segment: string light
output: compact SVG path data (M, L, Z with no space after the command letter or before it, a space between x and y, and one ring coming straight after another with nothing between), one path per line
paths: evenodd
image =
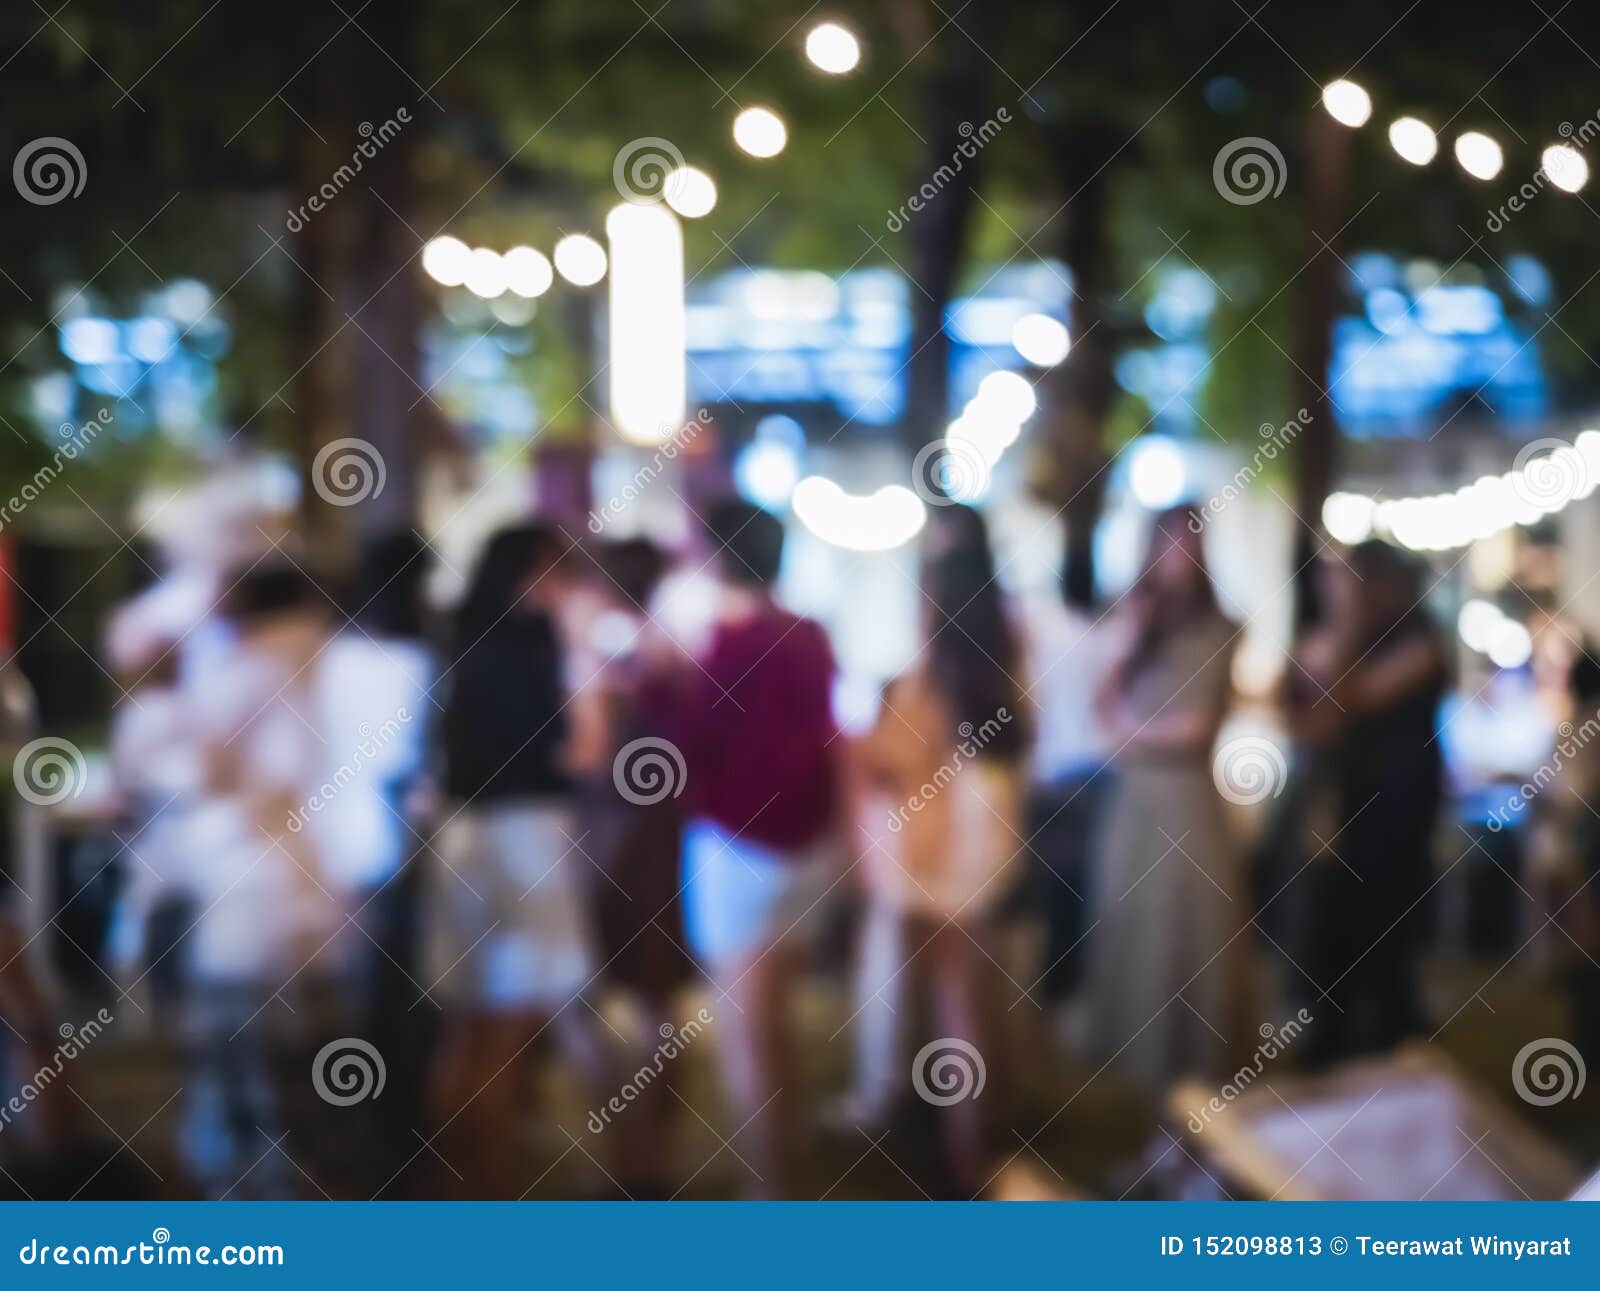
M1503 154L1500 145L1488 135L1473 130L1459 135L1454 143L1454 151L1457 161L1468 174L1480 180L1491 180L1502 170Z
M540 251L528 246L517 246L506 252L503 258L508 288L518 296L531 299L542 295L553 284L553 273L550 261Z
M424 271L437 282L446 286L459 286L465 282L472 255L471 249L464 243L454 237L442 236L430 240L425 246L422 253L422 264Z
M1414 551L1444 551L1468 545L1516 525L1527 527L1591 495L1600 483L1600 430L1582 431L1573 444L1562 444L1500 475L1487 475L1453 492L1382 500L1357 493L1337 492L1325 499L1322 512L1323 525L1335 540L1351 545L1377 535Z
M1322 102L1325 109L1334 120L1348 127L1355 128L1365 124L1371 116L1372 105L1369 93L1359 85L1347 79L1338 79L1325 86L1322 93Z
M666 202L677 214L686 218L699 218L708 214L716 205L717 191L715 183L704 171L692 166L683 166L672 171L663 182L663 192Z
M565 280L577 286L591 286L605 276L607 261L605 250L595 239L583 234L569 234L558 241L554 249L555 268Z
M762 159L773 157L782 151L787 141L787 130L781 118L771 110L763 107L751 107L739 113L734 122L733 133L736 144L749 155Z
M1388 136L1392 147L1401 158L1413 165L1422 166L1432 161L1437 152L1437 138L1433 130L1426 123L1415 117L1402 117L1393 122L1389 128Z
M463 284L474 294L484 299L492 299L507 291L508 277L504 261L498 253L489 248L479 247L471 251Z
M1011 335L1013 346L1024 360L1033 366L1042 367L1056 366L1066 358L1070 347L1069 333L1063 324L1047 315L1035 313L1022 317L1014 324Z
M814 27L806 37L805 50L808 60L821 71L833 75L841 75L854 69L860 61L860 45L854 34L837 23L825 22Z
M888 551L910 541L923 528L927 508L912 490L899 485L886 485L867 496L850 495L831 479L813 474L797 483L790 498L793 511L809 531L831 544L862 552Z
M1586 161L1577 150L1566 144L1557 144L1544 149L1541 159L1541 168L1552 184L1563 191L1576 193L1583 188L1589 178L1589 169Z

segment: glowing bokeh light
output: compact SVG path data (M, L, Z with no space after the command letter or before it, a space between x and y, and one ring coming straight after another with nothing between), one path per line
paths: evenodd
M1065 360L1070 348L1070 338L1066 327L1057 320L1043 314L1035 313L1024 316L1014 324L1011 335L1012 343L1020 356L1030 364L1040 367L1052 367Z
M1183 497L1187 482L1187 473L1181 452L1173 442L1163 436L1145 436L1134 446L1129 465L1129 485L1138 503L1149 510L1161 510L1174 505Z
M1388 134L1391 145L1399 156L1410 164L1422 166L1432 161L1437 152L1438 145L1436 133L1424 122L1414 117L1401 117L1390 125Z
M1351 545L1364 541L1372 535L1374 506L1372 499L1354 493L1336 492L1326 497L1322 509L1322 521L1330 536L1336 541Z
M825 22L813 27L806 37L805 50L808 60L821 71L833 75L841 75L854 69L860 61L860 44L852 32L837 23Z
M569 234L559 240L554 249L555 270L566 280L576 286L589 286L599 282L606 272L607 260L605 250L595 239L583 234Z
M1322 93L1322 101L1324 108L1335 121L1352 128L1364 125L1371 116L1372 108L1370 96L1361 86L1347 79L1338 79L1325 86Z
M484 299L492 299L506 292L508 275L503 258L492 249L480 247L471 251L464 282L465 286L476 295Z
M789 500L796 515L811 533L832 544L854 551L873 552L890 550L908 543L922 528L926 519L926 507L913 491L900 485L885 485L869 495L851 495L829 478L812 475L798 482Z
M423 248L422 263L425 272L437 282L446 286L459 286L465 282L472 255L471 249L458 239L448 236L440 236L429 241Z
M1499 144L1491 137L1480 132L1470 131L1462 134L1455 139L1454 150L1457 161L1468 174L1480 180L1490 180L1500 173L1503 163L1503 153Z
M988 374L980 382L972 402L973 408L1019 424L1029 418L1037 408L1037 397L1030 382L1015 372L1000 370Z
M612 420L620 434L638 444L660 444L678 432L684 421L686 398L686 335L682 230L675 217L660 206L624 202L610 212L605 223L611 249L610 304L610 395Z
M1589 169L1586 161L1576 149L1566 144L1558 144L1546 148L1541 155L1541 170L1556 187L1567 192L1579 192L1585 185L1589 177Z
M517 246L506 252L503 258L509 289L519 296L530 299L542 295L553 284L553 271L549 259L536 249L528 246Z
M763 159L775 156L783 150L787 141L787 130L781 118L771 110L763 107L750 107L739 113L733 124L733 136L737 145L750 156Z
M708 214L716 205L717 191L715 183L704 171L692 166L682 166L671 171L663 182L663 194L668 205L678 214L686 218L699 218Z

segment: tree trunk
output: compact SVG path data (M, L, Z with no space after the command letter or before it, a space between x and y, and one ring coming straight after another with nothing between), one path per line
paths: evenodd
M288 414L301 483L299 510L308 553L318 567L341 564L336 554L352 546L345 536L352 518L325 500L312 471L318 450L344 434L347 412L344 351L340 309L341 273L348 254L343 211L336 203L321 212L310 212L295 232L289 250L297 266L290 269L294 295L290 336L291 391ZM300 205L326 182L339 163L329 120L323 119L317 132L306 130L301 136L292 200ZM316 74L317 100L334 116L339 98L335 81L323 71Z
M1070 196L1060 248L1071 279L1070 325L1073 343L1066 359L1046 380L1047 410L1043 439L1051 459L1047 495L1062 510L1064 534L1063 591L1069 602L1087 608L1095 598L1094 536L1103 503L1105 476L1104 426L1115 396L1113 369L1117 345L1105 304L1106 283L1110 277L1108 223L1111 160L1116 154L1118 135L1107 123L1076 121L1060 128L1054 141L1058 167Z
M1305 209L1307 267L1298 279L1295 373L1299 404L1310 415L1295 441L1295 623L1302 628L1318 618L1315 557L1320 547L1320 512L1336 476L1341 441L1327 389L1333 326L1338 305L1340 263L1335 244L1344 215L1351 133L1322 112L1314 109L1305 127Z
M994 107L987 95L987 61L973 42L986 48L996 5L975 5L969 12L965 33L944 30L931 46L936 65L926 84L926 104L921 119L926 136L925 162L907 197L915 196L922 209L905 213L912 249L909 276L911 327L905 372L907 393L901 421L903 443L913 453L942 435L950 413L950 341L943 324L959 275L976 205L982 150L970 140L979 123L991 115Z
M422 381L420 336L424 305L413 157L421 135L419 93L400 67L412 60L415 0L393 0L371 9L362 21L370 36L350 30L317 63L319 113L302 146L296 202L320 201L320 209L306 211L292 250L299 265L295 314L294 441L300 458L302 522L310 555L319 573L336 580L352 572L363 541L412 527L417 522L418 468L430 407ZM336 441L362 441L333 448Z
M353 202L356 234L349 276L350 434L372 445L382 463L382 485L353 508L360 539L411 528L417 521L419 460L426 430L429 395L423 384L420 335L424 312L424 285L417 260L420 253L414 157L422 129L417 119L430 108L403 69L415 66L416 0L387 0L364 17L373 40L358 36L347 48L356 56L353 70L355 133L351 152L366 145L372 152L348 196Z

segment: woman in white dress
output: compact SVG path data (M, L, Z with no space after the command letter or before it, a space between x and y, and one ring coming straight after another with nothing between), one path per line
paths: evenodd
M920 1038L911 1076L920 1096L947 1109L946 1147L957 1188L970 1196L985 1185L980 1088L1000 1047L986 1024L988 916L1005 893L1020 848L1027 732L1019 683L1019 650L1003 607L985 540L935 555L924 575L926 642L910 670L886 689L881 715L858 752L869 804L861 814L868 907L859 981L864 1010L858 1021L858 1096L875 1115L899 1082L899 996L910 971L931 984L936 1032Z

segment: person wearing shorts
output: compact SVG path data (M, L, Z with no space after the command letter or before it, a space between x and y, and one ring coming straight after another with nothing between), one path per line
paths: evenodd
M711 508L705 527L715 548L719 583L718 619L708 648L692 676L678 728L687 776L688 821L683 846L683 900L687 940L715 987L710 1009L720 1033L717 1048L735 1126L746 1126L739 1145L753 1169L752 1192L783 1196L792 1188L795 1071L787 1025L790 996L808 936L835 878L834 850L839 812L839 741L830 706L835 663L825 633L817 623L781 610L770 595L781 564L783 533L779 520L752 505L730 501Z
M446 806L430 875L427 991L445 1012L445 1027L430 1100L442 1157L451 1164L443 1184L472 1198L518 1196L529 1183L516 1156L519 1060L538 1034L550 1025L579 1075L598 1085L603 1062L579 997L598 969L577 870L585 862L578 845L568 753L570 730L562 648L554 611L565 584L562 543L551 530L530 524L501 530L488 543L458 617L443 730Z

